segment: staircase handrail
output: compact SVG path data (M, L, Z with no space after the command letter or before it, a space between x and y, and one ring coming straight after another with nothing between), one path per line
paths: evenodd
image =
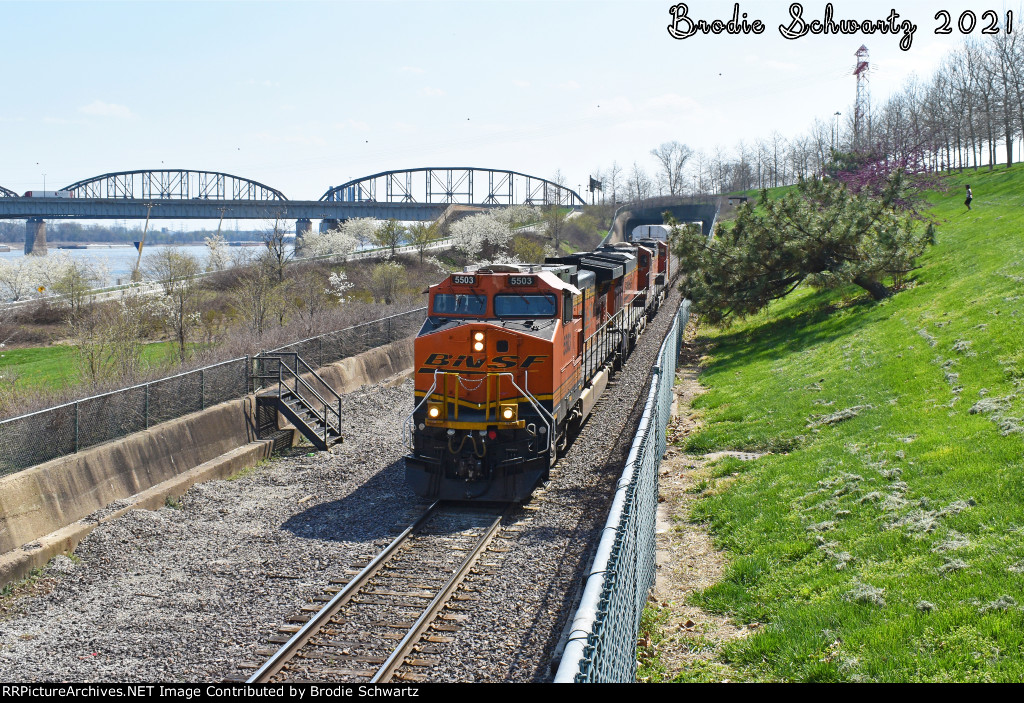
M297 352L264 352L256 356L257 359L276 359L278 363L278 373L277 377L279 386L278 395L281 396L281 387L288 387L282 371L287 370L295 379L294 392L298 395L299 384L312 395L314 399L323 405L324 439L326 443L328 431L331 427L328 411L335 415L337 420L337 431L340 435L341 423L341 396L300 357ZM327 400L309 383L298 372L300 363L307 371L320 381L323 385L337 401L337 408L333 407L331 403ZM283 357L295 357L294 368L289 367ZM271 375L262 375L254 374L252 378L275 378Z

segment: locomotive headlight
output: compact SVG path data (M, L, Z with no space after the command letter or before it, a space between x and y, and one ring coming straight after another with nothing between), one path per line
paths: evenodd
M439 418L441 414L441 410L440 405L431 403L428 406L427 414L429 418L434 419Z
M503 404L500 408L499 413L501 420L505 422L516 422L518 406L515 404Z
M473 343L472 347L473 351L478 352L482 352L485 347L484 340L485 342L485 336L484 332L478 331L473 334Z
M483 332L476 332L474 335L474 340L477 341L483 341L485 337Z
M477 341L479 342L474 342L473 346L473 350L479 352L483 351L484 349L484 344L485 343Z

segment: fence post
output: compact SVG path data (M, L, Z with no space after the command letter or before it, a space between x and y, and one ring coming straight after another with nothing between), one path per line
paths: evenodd
M149 427L149 416L150 394L149 392L150 384L146 382L145 387L145 426L147 430Z
M201 368L200 371L201 395L201 409L205 410L206 406L205 399L205 368Z
M74 405L75 407L75 453L79 452L79 426L80 422L79 415L79 402L76 401Z

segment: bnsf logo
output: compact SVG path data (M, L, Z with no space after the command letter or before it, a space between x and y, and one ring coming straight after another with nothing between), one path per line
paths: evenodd
M518 355L504 355L492 357L489 361L485 358L476 358L466 355L455 356L451 354L433 353L424 362L425 366L437 368L445 367L458 368L482 368L486 362L489 369L501 369L518 367L526 369L546 359L548 355L528 355L520 364ZM419 372L431 372L434 368L423 368Z

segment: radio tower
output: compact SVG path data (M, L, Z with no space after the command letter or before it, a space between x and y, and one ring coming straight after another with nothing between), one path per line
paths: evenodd
M866 46L862 45L856 53L857 63L854 74L857 78L857 87L854 117L854 152L867 147L870 141L871 124L870 109L869 74L869 53Z

